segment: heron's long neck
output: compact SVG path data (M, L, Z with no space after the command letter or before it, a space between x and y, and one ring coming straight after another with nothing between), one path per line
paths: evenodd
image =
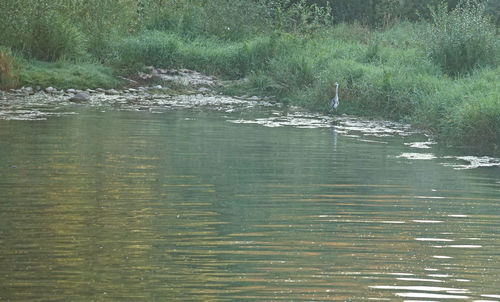
M336 92L335 94L338 98L338 85L336 85Z

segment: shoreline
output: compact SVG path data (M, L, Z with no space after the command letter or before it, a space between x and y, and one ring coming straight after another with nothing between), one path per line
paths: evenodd
M114 76L121 84L111 88L92 87L85 89L70 88L66 89L60 89L50 86L46 87L36 86L24 86L18 89L12 89L0 91L0 99L25 97L39 94L36 98L40 100L48 97L59 98L63 101L70 101L76 103L92 103L91 99L97 97L106 98L114 102L120 102L125 103L129 102L141 104L139 110L148 110L148 103L137 102L137 98L142 97L147 99L182 95L202 97L207 96L222 96L234 99L248 101L270 101L279 103L285 106L298 106L317 113L330 114L328 111L294 101L290 102L285 98L271 95L250 89L251 94L244 94L249 87L249 82L248 78L236 80L222 80L213 75L207 75L200 72L188 69L171 69L148 66L130 76ZM413 128L431 133L435 140L448 147L465 150L465 153L471 153L478 155L498 156L498 150L495 142L489 142L480 146L472 146L457 140L452 143L439 137L436 132L417 123L389 117L377 113L369 115L361 113L352 112L352 105L363 100L344 99L344 95L353 94L345 88L341 93L340 109L333 114L346 114L372 120L402 121L411 124Z
M0 103L0 120L15 121L41 121L56 117L78 114L78 110L74 106L81 108L96 108L100 113L111 110L140 111L156 114L166 113L172 110L194 110L193 112L211 111L220 112L228 118L228 122L239 124L251 124L266 127L285 127L325 129L333 132L334 142L339 135L351 139L378 144L386 144L385 137L399 137L406 150L395 158L417 162L434 159L440 164L458 170L494 167L500 167L500 157L482 155L455 148L450 148L436 141L433 135L417 129L408 124L382 119L374 119L345 115L327 115L313 112L294 106L286 108L279 102L274 102L253 96L226 96L205 89L205 93L178 94L168 90L161 91L144 87L144 89L127 88L115 94L106 94L104 90L89 90L89 100L78 102L69 100L74 94L60 90L47 92L42 90L26 95L11 93L0 98L8 102ZM248 119L243 112L261 107L258 111L265 114Z

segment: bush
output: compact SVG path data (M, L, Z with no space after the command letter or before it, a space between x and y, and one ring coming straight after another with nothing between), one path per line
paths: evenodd
M151 30L166 30L178 32L189 38L194 38L201 35L208 36L214 36L218 38L227 40L240 41L265 32L271 32L276 29L282 32L311 33L316 30L332 24L331 11L330 5L324 7L309 3L305 0L294 1L290 0L275 1L261 0L248 1L244 0L226 0L196 1L176 0L169 4L168 8L160 8L157 12L153 12L146 23L146 27Z
M491 19L493 23L494 23L498 26L500 26L500 1L496 0L487 0L486 3L486 11L489 16L491 16Z
M326 27L330 27L333 23L331 7L328 5L324 6L320 6L314 3L309 5L309 1L301 0L296 1L288 0L283 0L281 1L270 1L267 10L270 11L274 20L274 25L280 32L297 33L313 33L319 29L323 29Z
M457 80L448 80L444 83L440 83L440 90L439 95L430 97L434 98L433 103L437 104L441 104L441 118L435 119L440 121L437 133L441 139L477 147L500 147L500 86L495 84L500 81L500 67L495 68L486 68L476 71L469 77L461 78Z
M20 73L21 69L21 65L19 61L12 53L10 49L0 48L0 89L8 89L17 87L19 84Z
M113 44L112 47L113 51L109 60L112 64L125 71L134 71L145 65L153 65L157 67L170 67L173 62L173 58L177 56L177 52L180 42L176 37L163 32L155 31L148 31L139 35L125 38Z
M499 147L500 137L500 99L496 98L484 97L455 108L444 122L447 123L442 125L442 137L449 141L459 141L468 145L481 148L488 147Z
M240 78L259 68L261 68L267 64L275 49L275 39L265 36L238 42L233 42L212 37L191 40L178 34L159 31L145 31L145 32L117 41L111 46L113 50L108 57L108 61L115 66L125 71L135 71L145 65L152 65L167 68L188 68L211 74L219 75L225 78Z
M86 52L86 47L85 38L78 28L67 19L56 13L45 15L34 21L32 25L31 37L25 43L25 47L33 57L41 60L54 61L64 57L73 59L84 56Z
M165 30L174 31L180 33L185 37L193 39L201 35L206 36L214 36L218 38L232 40L242 40L257 33L270 28L271 24L267 7L264 1L227 0L195 1L177 0L162 8L152 14L146 24L147 29L158 30Z
M193 38L206 32L206 20L207 18L205 10L201 3L192 3L188 5L185 0L177 0L175 1L171 1L168 5L150 6L150 9L155 7L155 10L149 12L149 17L145 19L145 26L146 30L150 30L171 31L180 33L187 37Z
M80 58L87 55L87 51L98 55L102 54L101 49L105 47L111 35L115 33L122 35L132 32L138 28L142 16L138 12L138 3L143 1L131 0L112 1L90 0L86 1L74 0L53 0L49 1L29 0L0 0L0 44L35 58L52 61L62 58Z
M205 2L206 22L206 27L209 34L214 35L220 38L235 40L239 40L250 37L271 27L269 12L264 1L230 0L212 0Z
M485 15L485 10L484 6L475 1L469 0L464 0L453 10L449 12L444 4L431 9L432 23L428 28L425 34L424 40L426 44L427 51L432 60L441 67L443 71L452 75L457 75L470 72L476 66L482 64L490 63L495 54L496 28Z

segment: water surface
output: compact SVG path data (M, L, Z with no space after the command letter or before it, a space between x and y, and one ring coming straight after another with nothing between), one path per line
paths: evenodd
M500 301L500 168L495 166L496 159L481 159L490 165L469 170L474 159L445 154L427 137L399 124L361 121L346 116L340 119L284 111L271 107L237 110L180 109L135 111L96 107L74 106L63 110L74 115L59 114L44 120L0 120L0 297L0 301L167 301L171 300L256 301L282 300L287 301L454 301Z

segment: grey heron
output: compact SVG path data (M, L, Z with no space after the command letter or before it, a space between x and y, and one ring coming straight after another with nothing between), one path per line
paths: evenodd
M338 88L339 84L336 82L335 84L336 88L335 95L330 102L330 110L337 109L337 108L339 104L338 92Z

